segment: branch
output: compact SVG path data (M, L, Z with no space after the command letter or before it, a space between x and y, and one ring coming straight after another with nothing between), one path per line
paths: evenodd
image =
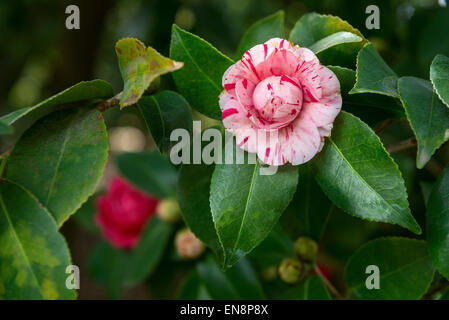
M344 299L342 295L339 292L332 284L322 273L316 264L315 264L313 268L315 272L321 279L324 283L330 292L335 296L337 300L342 300Z
M417 141L416 138L409 138L409 139L401 141L398 143L394 145L389 146L386 148L387 152L392 153L404 150L415 147L417 145Z
M109 99L103 101L96 105L96 108L101 112L103 112L108 109L119 104L122 94L122 92L121 92Z
M396 119L389 119L382 122L374 128L374 130L376 134L380 134L382 132L391 125L399 121Z

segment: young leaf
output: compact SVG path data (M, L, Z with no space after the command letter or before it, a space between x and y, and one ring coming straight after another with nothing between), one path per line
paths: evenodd
M161 55L154 49L150 47L146 48L144 44L137 39L131 38L125 38L117 41L115 48L118 60L120 70L124 84L124 88L120 102L122 108L136 103L155 78L167 73L180 69L184 63L174 61Z
M62 225L88 198L94 191L101 177L107 161L109 147L105 124L101 114L98 110L69 109L53 113L42 119L32 126L22 137L16 145L8 159L5 176L7 179L22 185L35 195L54 217L58 226Z
M134 185L142 190L147 192L155 197L162 198L173 196L176 192L177 174L175 167L171 163L169 159L160 155L157 151L150 153L145 152L139 153L126 153L119 155L116 159L119 170L122 175Z
M223 91L222 84L222 77L224 73L233 63L233 61L221 53L209 43L199 37L181 29L173 24L170 51L170 58L184 62L184 68L173 74L173 78L181 94L188 100L191 105L201 113L209 117L216 119L221 120L221 111L219 107L218 100L219 94Z
M430 69L430 78L435 89L435 90L442 101L449 107L449 58L445 56L441 55L437 55L432 62Z
M249 299L254 300L264 299L264 295L256 274L254 270L247 259L242 259L230 269L225 272L222 271L211 255L210 255L197 264L197 271L206 288L212 299L219 300Z
M172 91L163 91L154 95L143 97L140 100L137 104L140 111L149 130L161 153L168 153L175 142L170 141L170 135L173 130L178 129L185 129L190 133L192 133L192 116L190 108L186 100L178 94Z
M332 299L323 282L319 276L313 275L308 277L305 281L298 285L288 290L279 297L284 300L332 300Z
M7 121L1 121L0 119L0 135L8 135L13 133L13 129L10 125L5 122Z
M298 182L298 172L296 167L288 166L279 167L276 173L272 175L260 175L261 163L257 160L256 164L216 164L211 183L210 202L215 228L225 253L225 266L229 267L259 244L270 232L274 226L292 198Z
M168 244L171 235L173 231L173 227L172 225L161 220L154 216L146 225L138 244L129 254L127 257L128 262L127 269L127 275L125 281L125 286L132 286L142 281L154 270L161 259L164 252Z
M178 185L178 190L177 195L180 206L185 222L194 234L202 241L213 250L221 264L223 261L223 251L220 243L213 223L209 200L211 179L215 166L202 164L198 165L189 165L185 164L181 167Z
M10 125L11 125L28 115L36 111L49 108L53 106L64 104L72 102L85 100L110 98L113 94L112 86L107 82L102 80L98 80L87 81L83 81L59 93L54 95L39 103L31 107L23 108L2 117L0 119Z
M399 79L398 88L401 100L407 115L408 119L417 139L418 145L418 152L416 160L416 165L419 169L423 168L430 159L433 154L443 143L449 139L449 109L443 104L434 91L430 81L425 80L413 77L403 77Z
M368 43L360 50L357 59L357 80L355 86L348 94L365 93L375 93L390 96L395 98L399 97L397 90L397 84L398 78L394 71L389 67L378 53L372 44Z
M437 270L449 280L449 204L448 200L449 190L449 169L446 168L433 187L428 202L427 213L426 215L428 246L430 256Z
M332 34L326 37L319 40L310 46L309 49L313 51L316 55L317 54L332 47L340 44L360 42L364 39L353 33L344 31L340 31Z
M255 45L263 43L267 41L272 38L284 38L284 13L282 10L273 14L258 21L251 26L245 33L242 38L236 51L235 59L237 60L241 59L244 53Z
M357 116L370 125L374 125L384 120L392 118L402 119L405 118L405 114L404 109L399 100L389 96L370 93L363 93L355 95L348 94L351 89L353 88L356 81L356 73L354 70L338 66L326 66L335 73L340 82L342 96L343 98L343 109Z
M322 52L317 54L322 64L340 65L347 67L354 67L358 51L360 50L367 41L357 29L353 27L347 22L337 17L329 15L323 15L315 13L309 13L303 15L297 22L291 31L289 40L300 46L309 48L321 40L323 43L333 39L332 43L336 44ZM337 37L335 33L344 31L354 34L362 39L363 41L338 44L334 41ZM322 40L332 35L332 39Z
M407 300L418 299L422 297L429 287L434 275L434 269L428 255L425 241L403 238L391 237L373 240L364 245L351 257L346 266L345 271L346 280L349 292L352 297L357 299L396 300ZM375 284L375 278L378 276L380 290L366 288L368 284ZM377 275L373 269L366 273L367 267L372 265L376 266L379 272Z
M76 291L66 288L66 282L67 277L66 270L67 266L72 265L69 251L65 241L48 211L44 208L33 195L19 185L3 180L0 185L0 241L1 245L0 256L0 299L16 300L29 299L76 299Z
M397 224L415 233L420 234L421 229L411 214L407 199L407 194L401 174L397 166L384 148L378 137L369 127L356 117L343 111L339 115L334 123L334 128L331 136L315 160L317 171L316 178L322 189L331 200L340 208L350 214L368 220Z

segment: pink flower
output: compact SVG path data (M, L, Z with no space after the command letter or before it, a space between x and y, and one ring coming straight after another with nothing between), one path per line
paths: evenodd
M143 228L148 220L155 212L158 200L147 195L135 189L122 179L117 177L110 182L108 192L97 199L97 213L95 217L95 221L100 228L105 239L107 239L111 244L117 248L133 248L138 242Z
M220 107L222 111L222 118L225 128L236 136L236 142L239 147L251 153L256 153L262 162L272 165L282 165L289 162L295 165L307 162L322 149L325 137L330 135L333 121L340 111L342 102L339 81L333 72L320 64L319 60L310 49L294 46L285 39L274 38L262 44L256 45L245 53L242 59L233 65L224 73L222 82L225 90L220 96Z

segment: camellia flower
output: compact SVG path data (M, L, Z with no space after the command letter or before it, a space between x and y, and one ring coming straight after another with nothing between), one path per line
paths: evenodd
M116 248L132 248L137 244L144 226L152 215L154 215L158 200L138 191L121 178L116 177L110 182L108 192L97 199L97 213L95 217L95 221L100 228L104 237Z
M285 39L274 38L262 44L256 45L245 53L242 59L233 65L224 73L222 82L225 90L220 96L220 107L222 111L222 118L225 128L236 136L236 142L239 147L251 153L256 153L262 162L272 165L281 165L289 162L295 165L305 163L322 149L325 137L330 135L333 121L340 111L342 102L339 81L333 72L320 64L319 60L310 49L294 46Z

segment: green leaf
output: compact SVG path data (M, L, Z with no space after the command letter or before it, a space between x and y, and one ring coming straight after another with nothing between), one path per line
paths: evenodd
M219 241L213 222L209 200L211 179L215 166L202 164L197 165L193 164L191 165L183 164L180 171L177 196L184 219L187 225L196 236L203 242L212 249L217 256L219 261L223 262L223 250Z
M162 75L182 68L183 64L172 60L161 55L154 49L150 47L147 48L142 42L134 38L125 38L117 41L115 48L118 59L119 66L122 77L124 83L124 87L120 102L121 108L137 103L145 91L156 78Z
M203 282L195 270L189 273L186 277L181 287L177 297L178 300L208 300L212 299L209 294Z
M370 93L363 93L355 95L348 94L353 87L356 81L356 73L354 70L338 66L326 66L335 73L340 82L341 91L343 100L343 109L357 116L370 125L374 125L384 120L392 118L402 119L405 118L405 112L399 100L389 96Z
M350 214L368 220L397 224L415 233L420 234L421 229L411 214L407 199L407 194L401 174L397 166L384 148L378 137L369 127L356 117L343 111L335 120L332 135L316 158L317 173L316 178L322 189L331 200L340 208Z
M206 288L212 299L219 300L227 300L248 299L253 300L264 299L264 297L260 283L254 270L247 259L242 259L230 269L225 272L222 271L212 256L209 255L197 264L197 271Z
M222 84L222 77L227 68L233 64L233 61L221 53L209 43L197 36L181 29L173 24L170 51L170 58L184 62L184 68L173 74L173 78L181 94L188 100L191 105L201 113L209 117L216 119L221 120L221 111L219 107L218 100L219 94L223 91Z
M438 95L443 102L449 107L449 58L443 55L437 55L432 62L430 69L430 79Z
M308 277L305 281L298 285L288 290L281 295L280 299L287 300L332 300L332 299L320 277L315 275L311 275L313 276Z
M136 153L128 153L120 154L116 159L120 173L130 182L138 188L158 198L164 198L174 196L176 192L177 174L175 167L173 166L168 158L160 155L157 151L149 153L148 152Z
M186 129L191 135L192 131L192 116L190 108L186 100L178 94L172 91L163 91L154 95L142 97L138 103L138 107L150 132L160 151L168 154L175 142L170 141L170 135L173 130L178 129Z
M428 246L430 256L437 270L449 280L449 204L448 200L449 192L449 169L446 168L433 187L429 197L426 217Z
M134 285L144 280L156 267L161 259L164 252L169 242L173 229L172 225L161 220L154 216L147 224L142 234L138 244L130 253L127 258L127 276L125 281L125 285L128 286Z
M418 299L422 297L429 287L432 281L434 273L434 269L428 255L425 241L403 238L391 237L373 240L363 246L351 257L346 266L345 271L345 275L350 295L354 298L361 299L398 300L396 299L407 300ZM371 282L368 278L373 272L366 273L366 268L370 265L376 265L379 269L379 281L380 289L367 289L366 285L366 281Z
M66 288L66 278L70 275L65 272L67 267L72 264L69 251L66 242L59 232L52 217L33 195L22 187L8 181L2 181L0 187L0 299L76 299L76 291Z
M309 47L315 54L319 53L332 47L340 44L360 42L364 39L353 33L344 31L340 31L330 35L316 42Z
M0 121L0 135L8 135L13 133L13 128L4 121Z
M23 108L2 117L0 119L10 125L30 114L36 111L46 111L42 109L46 109L54 106L68 103L78 101L94 99L101 99L110 98L113 94L113 90L110 84L105 81L96 79L98 80L87 81L83 81L59 93L54 95L39 103L31 107Z
M310 48L318 42L324 43L334 39L333 43L337 44L317 54L322 64L340 65L347 67L354 67L358 51L360 50L367 41L358 30L353 27L347 22L337 17L329 15L323 15L315 13L309 13L303 15L297 22L290 33L289 40L302 47ZM334 42L338 37L333 34L339 32L349 32L363 39L363 41L349 43L345 42L340 44ZM322 40L332 35L331 39Z
M95 204L99 196L101 196L105 191L99 191L90 196L88 200L77 210L73 217L74 220L78 223L85 229L96 235L100 235L100 231L99 227L95 224L95 215L97 211Z
M416 161L416 165L419 169L423 168L430 159L433 154L443 143L449 139L449 109L445 106L434 92L430 81L425 80L413 77L403 77L399 79L398 87L402 103L406 111L407 117L418 141L418 151Z
M260 175L261 164L258 159L256 164L216 164L211 183L210 202L215 228L225 253L225 266L227 267L233 264L259 244L270 232L274 226L292 198L298 182L298 172L296 167L288 166L279 167L276 173L272 175Z
M265 269L274 266L278 265L284 258L294 256L293 242L289 239L278 223L273 229L270 233L248 256L260 269Z
M8 159L5 177L10 180L24 186L48 209L55 219L58 226L62 225L88 198L94 191L101 177L107 161L109 147L104 120L99 110L69 109L53 113L42 119L28 129L16 145Z
M348 94L365 93L375 93L390 96L395 98L399 97L397 89L397 84L398 78L395 72L389 67L378 53L372 44L368 42L360 51L357 58L357 80L355 86Z
M235 59L237 60L241 59L244 53L248 50L256 45L263 43L273 38L284 38L284 12L281 10L256 22L246 31L242 38L236 51Z

